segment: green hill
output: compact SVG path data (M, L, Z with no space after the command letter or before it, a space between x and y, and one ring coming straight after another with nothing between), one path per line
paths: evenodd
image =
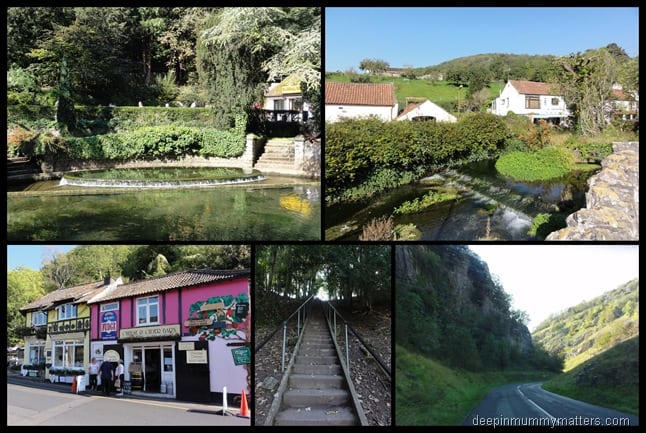
M594 299L579 304L549 318L540 324L534 331L532 335L533 340L543 346L549 353L563 356L565 360L565 366L564 371L568 371L587 360L632 337L639 334L639 282L637 278L625 284Z
M543 384L543 389L594 404L637 415L639 414L639 336L635 336L615 346L579 365L565 374L560 375Z

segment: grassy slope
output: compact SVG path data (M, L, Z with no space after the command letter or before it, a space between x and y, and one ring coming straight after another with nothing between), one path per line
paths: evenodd
M471 372L451 369L437 362L396 345L396 360L395 425L461 425L464 419L482 398L494 387L510 383L547 380L554 375L550 373L531 371L486 372Z
M406 106L406 97L426 98L439 105L452 103L457 101L458 95L458 88L454 85L444 81L432 81L420 79L412 80L399 77L388 77L376 76L372 78L372 82L391 82L395 84L395 89L400 111ZM326 73L326 81L345 82L349 82L349 77L345 74L331 73ZM499 82L493 82L489 84L489 90L490 98L492 99L498 96L504 84ZM460 99L464 100L468 89L465 87L460 92Z
M639 336L636 336L594 357L573 369L550 380L542 385L544 389L573 398L639 416ZM581 383L595 383L595 385L582 386Z

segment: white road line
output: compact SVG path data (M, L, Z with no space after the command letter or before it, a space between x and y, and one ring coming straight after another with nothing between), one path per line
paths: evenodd
M525 395L520 389L520 384L518 387L517 385L517 390L525 400L526 400L533 405L540 411L546 415L551 420L553 420L557 417L552 416L552 415L537 404L526 396Z

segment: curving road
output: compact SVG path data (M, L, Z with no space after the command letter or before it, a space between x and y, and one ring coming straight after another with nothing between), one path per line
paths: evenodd
M465 419L463 425L500 427L505 426L615 426L639 425L639 417L576 400L546 391L541 386L542 382L532 383L505 385L492 390Z

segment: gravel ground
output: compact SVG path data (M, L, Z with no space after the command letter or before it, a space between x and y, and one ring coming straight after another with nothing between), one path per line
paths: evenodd
M348 331L350 343L350 366L353 383L369 425L374 426L387 426L392 425L391 382L387 375L383 372L375 358L360 343L358 338ZM255 395L252 415L255 425L259 426L264 424L273 400L273 395L282 378L281 363L282 337L282 327L254 356L255 375ZM390 309L376 307L369 313L350 313L340 308L341 314L351 327L381 360L387 369L391 369L391 316ZM287 325L286 353L285 366L287 366L296 341L296 324L291 321ZM260 345L277 327L256 325L254 336L256 344ZM341 320L337 318L338 342L343 347L343 336Z

